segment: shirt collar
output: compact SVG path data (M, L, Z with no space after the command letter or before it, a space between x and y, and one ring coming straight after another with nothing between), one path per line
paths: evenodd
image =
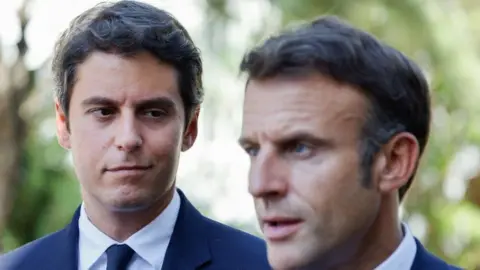
M109 246L118 243L112 239L102 232L96 227L92 224L88 218L86 213L84 204L82 203L78 222L79 230L79 238L82 255L82 264L83 262L88 270L99 258L106 250Z
M406 224L402 223L402 229L404 236L400 244L395 251L391 254L389 258L380 264L375 270L399 270L410 269L413 263L416 254L417 248L414 237L409 228Z
M124 243L128 245L134 250L136 254L147 262L156 269L160 267L162 263L176 222L180 207L181 200L177 191L175 191L173 198L169 204L160 215L147 225L127 239ZM89 254L84 257L90 260L85 262L88 267L92 266L111 245L119 243L102 232L89 220L85 211L84 203L82 203L79 221L79 231L84 242L88 248L81 251Z
M159 216L149 224L133 235L125 241L136 253L156 269L160 267L163 260L176 222L180 207L181 201L177 192L175 191L172 201L169 204Z

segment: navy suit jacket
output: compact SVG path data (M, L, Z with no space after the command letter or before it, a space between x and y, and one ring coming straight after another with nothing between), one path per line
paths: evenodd
M201 215L179 189L181 200L181 205L179 213L169 245L166 252L162 270L192 270L196 269L209 270L232 270L236 269L255 270L271 269L268 264L265 241L244 232L222 224ZM0 257L0 270L78 270L78 227L79 209L77 209L70 224L61 230L29 243L15 250Z
M426 250L420 242L416 239L415 239L417 246L417 250L416 254L411 270L434 270L432 269L439 270L459 270L462 269L448 264L432 254Z

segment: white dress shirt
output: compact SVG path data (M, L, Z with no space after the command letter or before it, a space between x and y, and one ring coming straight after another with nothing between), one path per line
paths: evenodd
M391 254L389 258L380 264L375 270L407 270L411 269L414 260L416 255L417 248L415 240L410 230L406 224L402 224L402 228L404 233L403 239L400 244L395 251Z
M123 244L129 245L135 252L135 253L128 267L129 270L161 270L165 255L177 218L181 202L179 195L176 190L172 200L160 215L149 224L128 238ZM106 270L107 258L105 251L113 244L121 244L112 239L95 227L88 218L82 203L79 221L79 270Z

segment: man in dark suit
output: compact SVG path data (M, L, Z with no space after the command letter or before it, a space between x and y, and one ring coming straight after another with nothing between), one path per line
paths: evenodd
M53 71L56 83L56 110L57 132L60 145L71 151L76 174L80 184L83 202L66 228L17 249L0 258L0 269L29 270L67 270L71 269L144 270L154 269L175 270L207 269L211 270L240 269L269 269L263 240L202 216L175 185L175 180L180 152L188 150L196 140L199 109L203 97L202 80L202 65L199 52L186 31L179 22L166 12L150 5L133 1L97 5L75 18L57 42L53 63Z
M379 270L432 269L439 270L456 269L428 252L412 234L407 224L399 222L398 208L413 179L420 158L428 139L430 119L430 105L428 85L418 66L398 51L382 43L372 36L334 17L323 17L270 38L246 54L240 68L248 77L245 93L243 125L240 143L250 157L249 191L254 198L257 215L267 242L269 262L274 269L332 269Z

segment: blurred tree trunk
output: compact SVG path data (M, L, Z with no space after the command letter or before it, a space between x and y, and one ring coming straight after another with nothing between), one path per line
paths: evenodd
M467 191L465 196L468 201L477 206L480 207L480 175L478 175L471 179L470 180L468 186Z
M27 69L24 61L27 50L27 46L25 38L25 30L28 23L28 19L26 15L26 8L29 1L24 1L23 5L19 10L18 14L21 26L21 33L20 38L17 44L18 56L14 64L9 66L3 63L0 54L0 232L4 232L10 213L17 185L21 179L21 164L23 148L26 136L27 124L20 114L20 110L21 106L26 99L33 88L35 79L35 72Z

